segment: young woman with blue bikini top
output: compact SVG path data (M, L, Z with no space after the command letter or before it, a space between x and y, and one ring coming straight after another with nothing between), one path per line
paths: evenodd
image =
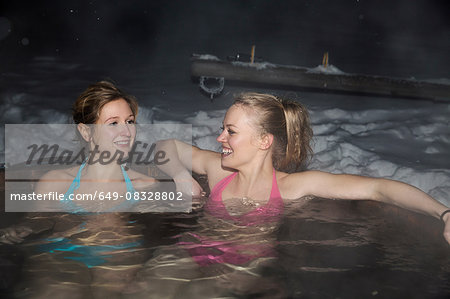
M135 193L137 188L141 189L150 187L157 181L151 178L130 169L126 171L123 165L114 160L108 163L92 162L100 160L95 157L89 156L82 164L71 168L51 171L44 175L36 187L36 193L56 192L64 194L64 200L56 203L61 204L57 209L70 213L80 213L84 221L79 226L72 229L71 233L87 233L92 235L101 234L112 229L118 237L117 241L112 238L109 242L99 238L88 238L90 242L73 242L72 238L60 238L59 235L49 237L50 244L46 244L43 248L49 248L53 251L66 250L64 246L77 249L84 254L77 259L90 267L104 263L108 260L101 258L102 252L137 247L140 243L139 236L127 238L127 242L123 242L122 237L128 234L128 224L126 215L115 213L107 213L126 210L133 201L127 201L126 193ZM136 135L135 120L138 110L137 102L134 98L122 92L110 82L103 81L92 85L80 95L73 107L73 118L78 130L79 138L90 150L98 155L105 151L110 152L112 157L117 152L123 153L122 157L126 157L133 146ZM121 195L121 199L113 201L96 199L85 202L72 199L78 195L101 194L116 194ZM84 256L86 252L95 254ZM97 152L91 150L97 147Z
M136 135L135 119L138 111L137 103L134 98L122 92L109 82L100 82L89 87L76 101L73 108L73 118L76 125L79 138L89 152L95 154L90 156L79 166L51 171L42 177L36 188L36 192L41 193L52 191L64 194L63 210L69 212L107 212L120 211L126 203L126 193L135 193L135 188L142 189L148 187L155 183L154 179L132 170L125 171L124 166L114 160L103 164L99 156L106 152L110 157L115 156L122 159L126 158L133 145ZM80 198L84 195L116 194L121 197L117 200L100 200L98 195L93 201L72 200L76 197Z
M53 170L42 176L35 189L36 193L56 192L64 195L65 200L49 202L47 206L48 210L73 213L98 212L112 212L117 211L122 207L119 199L108 206L107 200L100 201L99 199L85 203L71 199L76 196L93 194L117 192L118 195L122 195L151 187L155 183L154 179L130 169L126 171L122 165L113 160L108 163L89 163L89 161L100 161L95 157L89 157L81 164L70 168ZM123 92L110 82L102 81L89 86L78 98L73 105L73 121L77 127L77 135L84 148L88 151L94 147L98 149L97 153L108 151L112 154L117 152L122 154L122 158L126 157L132 146L136 135L135 122L138 111L138 105L135 98ZM6 243L16 243L22 241L24 237L32 232L32 228L25 228L19 227L15 233L10 228L0 241ZM43 205L47 203L40 202L38 203Z
M115 213L122 210L123 202L127 203L125 194L151 188L157 180L130 169L126 170L123 165L114 160L109 163L90 163L100 160L89 156L82 164L69 168L50 171L41 178L35 189L36 193L56 192L64 195L65 200L48 203L54 205L56 211L72 214L47 214L57 223L56 227L67 227L63 230L56 229L45 239L37 242L36 250L41 253L35 257L36 261L42 258L42 266L30 272L36 273L36 286L30 287L36 291L36 296L48 292L53 288L58 297L65 297L63 285L69 282L74 288L77 284L70 280L66 281L57 273L48 280L55 280L51 285L38 283L40 276L45 277L51 274L46 269L46 262L50 261L62 271L67 267L72 267L69 261L76 261L80 267L84 265L91 272L92 283L99 290L104 283L106 291L111 292L111 285L118 293L128 283L143 261L149 257L144 253L141 258L138 254L122 254L127 251L135 252L142 242L141 228L137 225L130 225L128 213ZM101 81L90 86L80 95L73 107L73 118L81 142L91 151L96 146L99 153L107 151L111 152L111 157L116 152L122 153L124 159L133 146L136 134L135 121L138 110L137 102L133 97L124 93L111 83L106 81ZM122 194L122 201L94 200L85 202L71 199L81 195L89 195L101 192ZM26 229L22 228L9 238L19 243L27 235L33 232L33 226ZM76 293L89 288L89 284L77 286ZM71 223L61 223L70 215ZM102 270L96 266L104 266L108 266ZM15 236L20 234L20 239Z

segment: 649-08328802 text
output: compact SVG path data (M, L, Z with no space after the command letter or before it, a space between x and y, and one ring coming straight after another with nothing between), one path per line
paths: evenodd
M91 194L85 194L81 193L75 194L70 194L66 199L64 193L50 192L42 194L33 192L31 193L10 193L10 201L61 201L65 200L86 201L93 201L98 200L102 201L107 200L114 201L124 199L131 201L179 201L183 200L183 192L126 192L124 195L117 192L100 192L96 191Z

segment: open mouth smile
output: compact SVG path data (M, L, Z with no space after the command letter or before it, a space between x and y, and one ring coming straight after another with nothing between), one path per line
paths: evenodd
M233 153L233 150L232 150L228 148L223 148L222 151L222 156L228 156Z
M130 140L126 140L122 141L117 141L113 143L115 144L119 147L129 147L130 143Z

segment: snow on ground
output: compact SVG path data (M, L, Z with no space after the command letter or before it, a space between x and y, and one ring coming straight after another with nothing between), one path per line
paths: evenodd
M450 105L444 105L444 110L422 103L422 107L398 109L370 109L357 111L348 109L315 107L310 108L311 119L314 133L314 155L308 168L326 171L334 173L345 173L388 178L405 182L416 186L450 206L450 162L448 158L450 147L450 129L448 118L450 111ZM219 128L225 114L226 110L200 111L186 118L184 122L193 124L193 143L202 148L218 151L220 146L215 139L219 133Z
M445 204L450 206L450 104L394 98L342 95L323 93L276 91L270 91L282 96L288 95L303 102L309 108L314 132L314 150L315 154L310 163L309 168L336 173L347 173L389 178L404 181L420 188ZM66 64L50 58L34 60L31 64L15 73L3 73L0 80L5 88L0 91L0 118L3 123L68 123L70 118L70 108L76 96L90 83L95 82L94 78L101 78L96 71L76 64ZM140 102L139 123L188 123L193 125L193 143L199 147L219 151L219 145L216 140L226 109L232 102L232 95L243 90L226 84L224 94L212 102L200 92L198 86L187 78L183 82L168 74L157 81L149 75L147 69L134 69L130 75L123 73L122 85L138 97ZM2 127L0 139L0 163L4 163L4 131ZM246 87L247 90L266 91Z

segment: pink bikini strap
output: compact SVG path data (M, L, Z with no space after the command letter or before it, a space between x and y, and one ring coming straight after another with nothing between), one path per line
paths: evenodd
M212 190L210 194L210 198L214 201L215 200L221 200L221 194L222 192L225 188L233 179L237 174L239 172L235 172L224 178L215 185Z
M214 186L210 196L213 200L221 200L221 194L225 188L234 178L237 174L239 172L234 172L220 181ZM270 196L271 199L276 198L281 198L281 194L280 194L276 178L276 173L275 169L273 169L273 173L272 188Z
M270 199L276 198L280 198L281 200L281 194L280 194L276 178L276 173L275 169L273 169L273 173L272 188L271 192Z

